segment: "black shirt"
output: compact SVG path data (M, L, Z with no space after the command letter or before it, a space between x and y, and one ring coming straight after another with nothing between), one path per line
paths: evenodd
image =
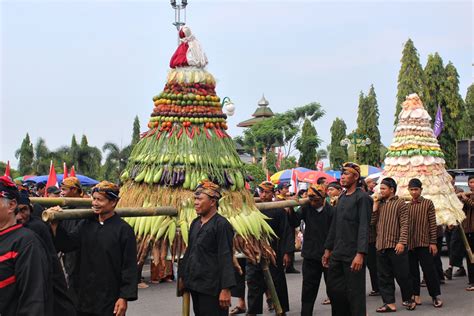
M52 313L52 293L48 285L50 274L48 268L48 262L44 248L35 233L19 224L0 231L0 315L5 316L50 316Z
M326 203L322 208L320 212L315 208L309 204L302 206L300 210L300 217L305 223L305 227L303 240L302 257L309 259L313 259L320 260L324 253L324 245L328 235L334 211L333 207Z
M217 297L222 289L227 289L236 285L233 263L232 264L233 248L233 230L231 225L226 218L216 213L210 220L201 226L201 216L197 217L191 224L189 234L189 245L180 264L179 270L179 274L183 281L186 288L197 292Z
M265 215L270 218L266 220L269 225L278 237L278 239L274 238L271 241L271 246L275 252L276 256L277 264L284 254L294 252L295 250L295 239L294 228L290 226L287 213L284 209L269 209L260 211Z
M80 249L79 292L79 304L78 311L83 312L104 315L112 315L115 303L120 298L132 301L137 299L137 249L135 236L132 228L115 213L111 218L107 219L104 223L100 223L96 217L82 220L73 231L68 232L59 224L54 241L57 248L64 252Z
M357 253L362 253L366 254L368 250L368 238L369 226L372 209L372 201L368 194L363 191L358 187L355 192L348 196L345 191L338 199L328 237L325 244L326 249L332 250L332 259L342 261L352 261Z

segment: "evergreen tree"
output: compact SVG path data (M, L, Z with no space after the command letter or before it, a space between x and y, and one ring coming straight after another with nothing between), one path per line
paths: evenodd
M304 167L310 169L315 169L316 156L316 152L317 148L321 144L321 140L318 136L315 128L311 122L307 117L304 121L302 129L301 136L297 139L296 146L300 153L299 162L299 166Z
M87 137L83 134L80 145L78 149L78 156L77 160L76 171L80 172L85 175L94 178L98 178L100 174L101 161L102 157L101 151L98 148L89 146Z
M427 63L424 70L424 76L425 80L423 98L421 98L426 109L430 116L434 119L436 114L438 105L442 106L443 100L444 98L442 94L443 88L445 81L446 77L442 59L437 52L433 55L431 53L428 57Z
M32 144L28 133L27 133L21 144L21 147L15 152L15 156L18 160L19 158L18 170L21 175L27 175L32 173L33 171L33 167L32 167L34 156L33 144Z
M398 77L398 83L397 100L395 116L395 125L398 121L398 115L401 110L401 105L405 100L406 96L412 93L418 93L421 97L423 94L423 70L420 62L418 53L412 40L410 38L405 44L402 54L401 65Z
M346 136L346 130L347 128L345 123L341 118L336 118L333 122L330 129L331 135L331 142L329 146L329 152L330 164L332 169L337 169L342 166L342 164L348 160L348 155L346 146L341 146L340 143Z
M366 130L367 135L371 141L370 145L366 146L365 157L365 163L370 165L377 166L381 166L381 158L380 154L381 138L379 128L379 113L376 93L373 85L371 85L369 92L366 98L367 108L368 112L365 118Z
M76 169L78 166L79 154L80 148L77 142L75 135L73 135L71 140L70 151L70 160L72 165L75 165Z
M53 158L51 153L47 146L45 141L43 138L39 138L34 147L34 155L33 168L35 173L39 175L45 175L49 174L51 162Z
M136 116L134 120L133 126L133 130L131 146L133 147L140 139L140 122L138 116Z
M368 99L361 90L359 97L359 101L358 110L356 136L355 140L360 142L361 135L364 139L368 137L368 131L367 116L369 112L369 108ZM355 158L356 162L363 164L367 164L367 160L368 150L365 146L356 146L356 156Z
M440 136L439 140L441 148L445 154L446 165L450 168L456 168L456 141L460 139L462 134L461 125L465 108L464 105L464 101L459 92L459 75L454 65L450 61L445 68L445 78L442 92L444 99L441 105L441 108L443 112L444 128Z
M463 116L461 136L463 138L470 138L474 137L474 130L473 126L474 118L474 84L472 84L468 87L465 102L465 111Z

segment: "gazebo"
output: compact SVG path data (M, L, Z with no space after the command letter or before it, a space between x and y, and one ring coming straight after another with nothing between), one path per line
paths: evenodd
M269 103L266 99L264 95L262 95L262 97L258 103L258 107L254 113L252 114L253 118L244 121L239 123L237 126L240 127L248 128L261 121L274 116L274 114L272 110L268 107Z

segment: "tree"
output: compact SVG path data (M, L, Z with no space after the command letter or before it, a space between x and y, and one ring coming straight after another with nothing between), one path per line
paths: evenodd
M104 170L104 178L110 181L115 182L119 182L120 175L126 166L131 153L131 145L121 149L115 144L109 142L103 145L102 149L104 153L108 152L106 158L103 168Z
M20 174L19 171L16 170L10 167L10 174L12 179L16 179L15 178L23 175L24 174ZM2 176L4 175L6 170L7 164L6 162L0 161L0 176Z
M333 122L330 129L331 135L331 142L329 146L329 152L330 164L332 169L336 169L342 166L342 164L348 160L348 154L346 146L341 146L340 143L346 136L346 132L347 128L345 123L341 118L336 118Z
M465 99L465 111L463 117L461 135L462 138L469 138L474 137L474 128L472 128L472 125L474 121L474 84L472 84L468 87Z
M306 118L303 125L301 135L297 140L296 147L300 152L299 162L299 166L311 169L315 168L317 148L321 145L321 139L318 137L317 132L310 120Z
M354 134L358 134L364 136L364 140L368 135L368 128L366 120L366 116L368 115L369 110L369 106L368 99L361 90L359 97L358 113L357 120L357 128ZM366 163L367 157L367 148L364 146L356 146L357 150L355 160L360 163Z
M316 153L316 162L320 162L318 161L328 158L328 152L324 149L318 149Z
M423 95L423 70L420 62L418 53L412 40L410 38L405 44L402 54L401 65L398 77L398 83L397 100L394 125L398 123L398 115L401 110L401 105L405 100L406 96L412 93L417 93L421 98Z
M244 164L244 168L247 175L251 176L254 180L250 182L251 189L255 189L256 186L262 182L266 180L266 175L264 170L260 164Z
M78 149L76 164L76 170L87 176L94 178L98 178L100 174L101 161L102 157L101 151L96 147L92 147L88 145L87 137L83 134L81 141L81 143Z
M365 146L365 148L362 161L366 164L376 166L380 166L381 164L380 148L381 144L381 138L379 128L379 114L377 98L374 87L375 86L371 85L369 92L366 98L367 107L367 111L364 122L365 128L365 132L368 137L371 141L371 145Z
M282 114L277 114L272 117L259 122L244 131L244 135L242 143L245 148L250 148L253 156L261 155L263 168L267 169L267 155L273 147L280 146L284 147L285 157L290 156L300 132L301 126L306 118L313 122L324 115L324 110L322 110L320 104L314 102L303 106L297 107Z
M461 138L462 131L460 122L462 122L464 111L465 109L463 100L459 92L459 75L454 65L450 61L445 68L445 78L442 93L444 99L441 106L443 113L444 128L439 138L441 148L445 154L446 165L451 168L456 168L456 141ZM472 121L471 123L471 129L472 127Z
M39 175L45 175L49 174L51 161L52 159L52 155L46 144L45 140L43 138L39 138L36 143L34 147L34 155L33 168L35 173Z
M15 152L15 156L19 161L18 170L21 175L27 175L33 172L33 166L34 153L33 144L32 144L28 133L27 133L21 144L20 148Z
M424 76L425 80L423 98L421 98L426 109L432 118L435 118L436 113L438 105L442 104L444 98L442 94L443 88L445 81L446 77L445 70L442 59L438 53L428 55L427 63L424 70Z
M71 140L70 151L70 163L76 167L78 167L78 163L79 157L80 147L77 142L75 135L73 135Z
M136 116L134 120L133 127L133 131L131 144L132 148L140 139L140 122L138 116Z

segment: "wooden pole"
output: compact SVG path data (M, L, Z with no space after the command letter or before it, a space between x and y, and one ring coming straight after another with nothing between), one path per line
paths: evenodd
M291 207L303 205L309 202L309 198L304 198L306 199L292 200L288 200L272 202L268 202L256 203L256 208L262 211L263 210L273 209Z
M264 279L268 290L270 291L271 295L271 299L274 305L276 315L283 315L283 311L276 290L271 274L269 270L269 264L267 259L263 258L262 258L261 262L262 266L262 271L264 275Z
M466 252L471 263L472 264L474 264L474 257L468 241L466 237L465 232L461 224L458 221L459 232L463 241L466 251Z
M84 207L91 207L92 205L92 199L88 198L54 198L34 197L30 197L30 201L35 204L39 204L46 207L61 206L61 207L65 206Z
M176 208L172 207L159 207L155 208L119 208L114 210L119 216L124 217L130 217L153 216L177 216L178 212ZM47 210L42 213L42 217L43 221L47 222L55 220L66 220L79 219L86 218L94 216L94 212L90 209L73 209L69 210L65 210L60 212L55 211Z
M187 291L186 290L183 294L182 301L182 316L189 316L190 314L190 293Z

